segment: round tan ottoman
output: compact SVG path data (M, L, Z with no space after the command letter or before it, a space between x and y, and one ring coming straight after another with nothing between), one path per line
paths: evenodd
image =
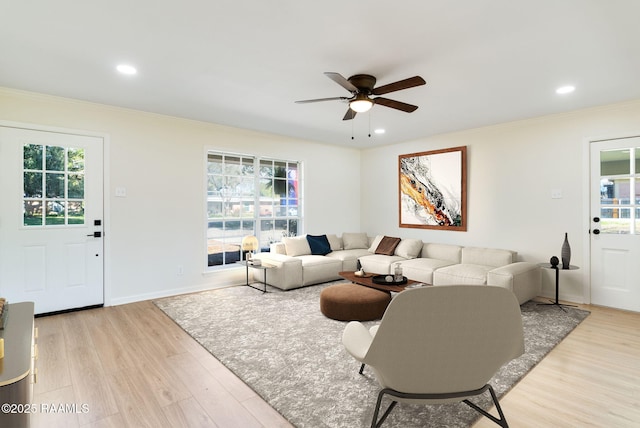
M344 321L366 321L380 319L384 313L391 300L391 296L389 292L375 289L351 283L340 284L332 285L322 290L320 296L320 310L326 317L337 320Z

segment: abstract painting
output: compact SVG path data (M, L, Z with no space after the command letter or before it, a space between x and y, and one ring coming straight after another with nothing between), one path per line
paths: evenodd
M466 146L403 155L399 155L399 227L466 231L467 226L466 209Z

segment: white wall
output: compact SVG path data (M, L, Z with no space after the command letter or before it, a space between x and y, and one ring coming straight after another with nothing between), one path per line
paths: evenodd
M234 283L244 280L241 270L204 275L204 202L204 152L208 148L304 161L305 226L308 233L341 233L345 231L362 231L400 236L414 236L426 241L506 248L518 251L521 261L546 262L553 255L559 255L564 233L568 232L573 252L572 264L587 268L588 234L586 146L589 139L640 135L640 100L631 102L420 139L406 143L361 151L142 112L0 88L0 120L92 131L108 135L106 212L107 304L115 304ZM468 146L468 232L456 232L398 228L397 155L463 145ZM563 272L561 297L580 302L588 272L582 269L574 272ZM554 292L551 272L545 272L544 292L549 296ZM114 187L127 187L127 198L115 198ZM563 199L551 199L551 189L562 189ZM177 275L178 264L184 266L184 275Z
M304 170L304 208L306 229L311 233L337 233L360 230L360 210L356 201L360 186L360 151L205 123L66 99L0 88L0 120L103 133L108 136L105 206L108 211L105 216L106 304L116 304L197 290L244 281L244 272L238 269L204 275L205 221L204 191L205 155L206 148L302 161ZM127 196L123 198L114 196L115 187L126 187ZM183 266L185 272L178 276L178 266Z
M572 264L583 267L581 271L562 272L560 296L575 301L583 301L583 283L588 280L588 260L583 259L589 243L589 221L587 185L589 179L585 156L588 140L601 137L610 138L640 134L640 100L621 104L516 122L426 138L396 145L370 149L362 152L362 191L361 196L362 230L402 237L416 237L428 242L438 242L518 250L520 261L547 262L552 255L559 256L565 232L567 231L572 250ZM398 155L457 146L467 146L468 182L468 232L442 231L398 228ZM554 282L550 271L545 271L543 287L544 295L553 296ZM561 189L563 199L551 199L551 189Z

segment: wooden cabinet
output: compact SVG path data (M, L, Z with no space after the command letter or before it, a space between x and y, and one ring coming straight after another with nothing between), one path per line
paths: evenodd
M0 335L4 340L4 358L0 359L0 407L0 427L23 427L28 428L30 424L30 413L32 413L32 386L35 374L35 368L36 348L34 330L34 302L23 302L8 305L8 316L3 330L0 330Z

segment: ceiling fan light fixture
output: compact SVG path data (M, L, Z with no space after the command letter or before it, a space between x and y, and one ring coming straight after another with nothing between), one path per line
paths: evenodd
M372 101L362 94L358 94L358 96L354 100L349 103L351 109L358 113L362 113L366 112L371 109L373 105Z
M347 79L338 73L332 72L325 72L325 75L351 93L351 97L337 97L323 98L295 101L297 103L310 103L334 100L338 100L349 103L349 107L342 120L351 120L355 118L358 113L363 113L368 111L376 104L408 113L415 111L419 107L414 105L378 96L426 84L425 80L419 76L416 76L381 86L375 88L376 80L374 76L366 74L360 74L354 75ZM373 99L369 96L377 96Z

